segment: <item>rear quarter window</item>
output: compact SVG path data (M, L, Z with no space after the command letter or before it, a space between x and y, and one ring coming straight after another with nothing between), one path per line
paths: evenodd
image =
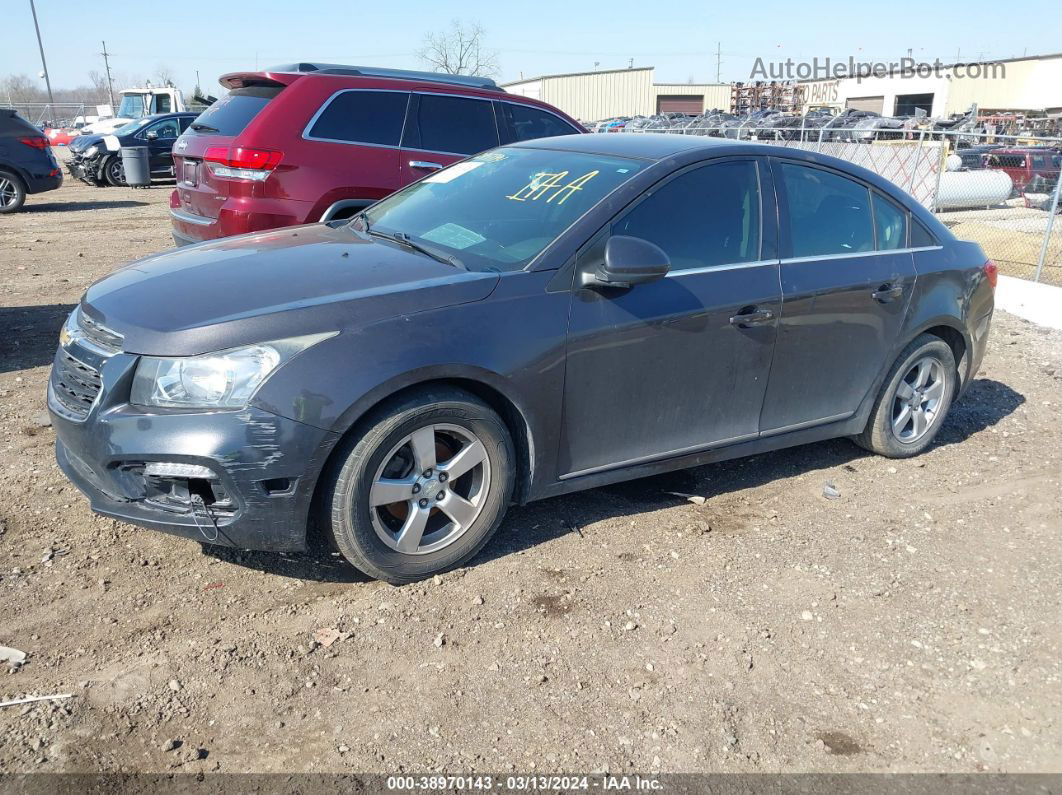
M239 135L252 120L283 90L284 86L257 86L234 89L218 100L197 117L190 127L190 131L194 133L234 136Z
M343 91L333 97L313 121L307 134L310 138L344 142L394 146L399 145L410 94L406 92L356 91Z
M535 108L523 105L505 102L499 103L506 124L511 133L513 141L522 141L546 137L574 134L581 132L568 123L551 113Z

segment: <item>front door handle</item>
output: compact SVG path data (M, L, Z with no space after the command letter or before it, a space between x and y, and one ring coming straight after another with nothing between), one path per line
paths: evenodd
M880 286L877 290L872 293L872 298L877 301L883 303L888 303L902 296L903 291L903 287L899 285L895 285L887 283Z
M742 328L766 324L770 322L774 319L774 313L767 309L758 309L754 307L746 307L729 320L730 324Z
M438 170L443 168L442 164L429 161L411 160L408 165L412 168L431 170Z

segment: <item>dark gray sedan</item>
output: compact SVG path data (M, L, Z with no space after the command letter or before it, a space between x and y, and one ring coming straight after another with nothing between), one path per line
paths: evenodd
M60 467L103 515L215 544L266 550L303 550L311 521L321 525L350 563L372 576L400 584L463 564L487 543L509 505L709 462L842 436L886 457L914 456L931 444L949 409L980 365L990 325L996 269L976 244L956 240L930 213L889 182L848 162L793 149L670 135L610 135L545 139L496 149L432 174L348 221L271 231L176 250L142 259L91 286L63 330L48 390Z

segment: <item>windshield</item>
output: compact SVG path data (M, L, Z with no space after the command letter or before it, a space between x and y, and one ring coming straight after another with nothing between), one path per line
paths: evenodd
M375 231L407 238L453 255L469 270L514 271L522 268L577 219L645 165L637 160L573 152L516 148L501 148L469 158L434 174L367 209L358 219Z
M127 118L138 119L146 115L149 97L148 95L136 94L126 94L122 96L116 116L119 118Z
M127 123L114 130L114 135L119 136L127 135L148 124L151 119L145 118Z

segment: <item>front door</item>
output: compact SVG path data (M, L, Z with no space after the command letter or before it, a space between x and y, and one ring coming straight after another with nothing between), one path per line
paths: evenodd
M659 245L669 256L672 268L666 278L625 289L575 288L570 313L560 460L562 478L680 455L756 436L774 346L776 323L781 304L774 227L775 207L765 162L747 158L721 160L687 169L653 190L611 224L578 263L578 269L594 268L609 234L639 237Z
M914 261L907 244L908 222L906 211L868 186L830 170L797 162L771 159L781 206L780 240L783 256L781 271L783 307L770 383L763 406L762 431L769 434L842 419L854 414L892 355L912 295L915 276Z
M403 184L408 184L466 157L499 146L499 138L493 105L490 100L464 96L422 93L413 95L402 143L401 170Z
M178 119L172 118L157 122L147 127L142 134L146 141L149 151L149 165L152 174L169 173L172 167L172 150L175 142L180 133L180 127Z

